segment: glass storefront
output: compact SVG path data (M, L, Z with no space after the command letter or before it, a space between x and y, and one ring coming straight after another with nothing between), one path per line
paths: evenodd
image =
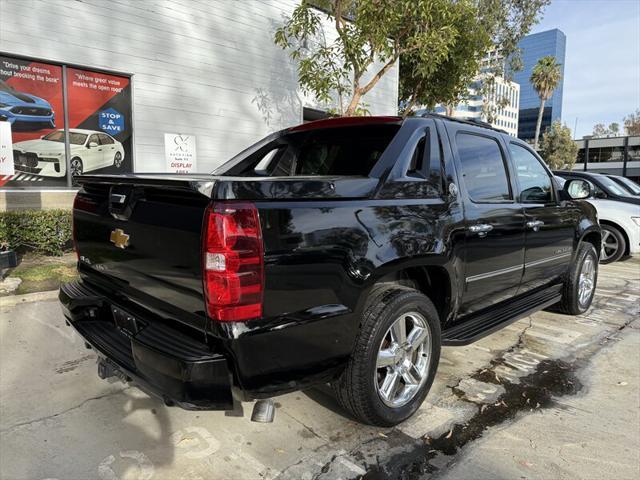
M74 175L85 173L124 173L133 171L131 88L129 77L22 58L0 56L0 120L10 124L14 167L15 174L0 176L0 188L66 188L72 185Z

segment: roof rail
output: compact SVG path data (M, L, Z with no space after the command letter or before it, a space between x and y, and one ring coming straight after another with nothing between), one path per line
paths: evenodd
M500 129L493 126L489 123L478 119L472 118L465 118L467 119L452 117L432 112L426 112L417 116L424 118L437 118L450 121L461 123L469 125L478 126L502 133L509 134L504 130Z

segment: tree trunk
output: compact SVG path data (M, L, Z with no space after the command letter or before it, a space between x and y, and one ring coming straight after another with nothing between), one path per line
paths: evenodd
M345 116L354 116L359 103L362 96L362 93L360 88L356 88L354 91L352 98L345 112Z
M405 107L402 113L402 117L405 118L412 112L417 102L417 98L414 94L411 98L407 105Z
M452 117L454 113L454 109L455 105L451 104L446 104L445 107L445 112L447 116Z
M544 98L541 98L541 101L539 109L536 127L534 142L534 150L536 150L537 152L538 147L539 137L541 128L541 124L543 115L545 100Z

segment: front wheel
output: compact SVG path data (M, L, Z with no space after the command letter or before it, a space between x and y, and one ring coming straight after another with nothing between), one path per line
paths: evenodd
M590 243L585 242L581 244L573 264L564 283L563 295L560 305L560 310L565 313L572 315L578 315L587 311L591 304L594 296L597 283L598 265L598 257L595 247Z
M441 336L439 319L436 309L428 297L413 289L394 285L374 287L365 308L358 337L352 355L345 370L333 386L338 400L345 409L362 422L379 426L393 426L410 417L423 402L433 382L439 361Z
M71 175L75 177L76 176L82 175L83 171L83 163L81 159L77 157L75 157L71 160L70 165Z
M608 264L619 260L623 256L626 249L626 242L624 237L618 229L610 225L601 225L602 231L602 244L600 262L602 264Z

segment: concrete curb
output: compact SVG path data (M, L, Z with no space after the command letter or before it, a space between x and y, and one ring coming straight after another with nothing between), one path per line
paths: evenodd
M18 295L11 295L3 297L0 297L0 304L4 307L12 307L22 303L28 303L42 301L48 301L57 299L59 290L55 290L40 292L36 292L28 294Z

